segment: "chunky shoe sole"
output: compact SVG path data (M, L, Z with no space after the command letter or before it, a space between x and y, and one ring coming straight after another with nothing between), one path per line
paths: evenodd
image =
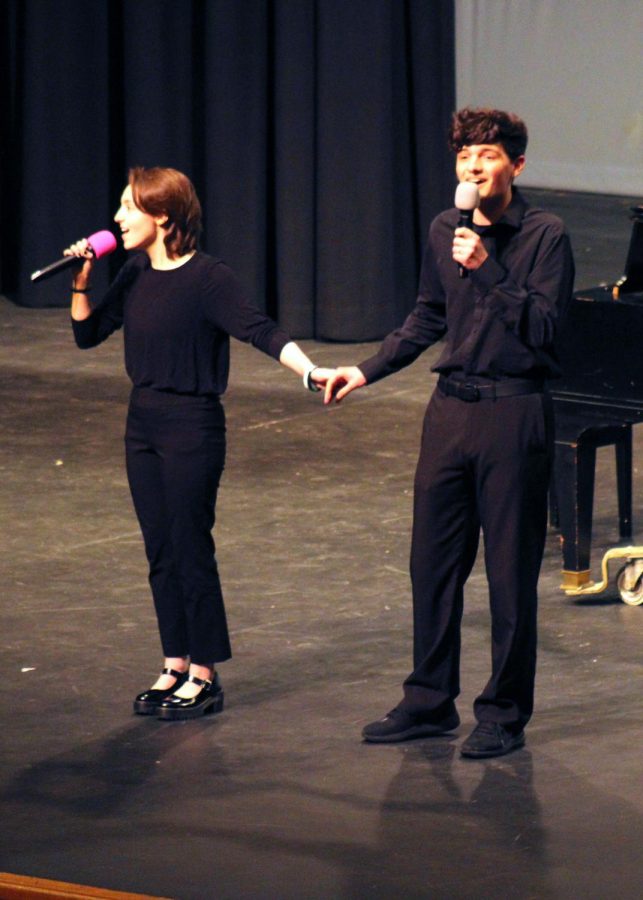
M436 737L449 733L459 726L460 722L459 716L457 714L438 723L420 723L401 731L378 735L368 733L369 726L366 726L362 732L362 737L365 742L374 743L394 743L422 737Z
M158 709L160 704L164 700L159 700L158 702L134 701L133 708L134 713L140 715L155 715Z
M223 711L224 701L223 691L215 695L207 698L195 706L179 707L159 707L155 710L158 720L167 721L187 720L201 717L207 714L215 714Z

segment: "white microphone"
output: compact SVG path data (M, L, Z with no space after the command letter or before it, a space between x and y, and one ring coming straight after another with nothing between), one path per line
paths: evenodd
M113 234L106 230L102 230L91 235L87 238L90 252L97 259L109 254L115 250L117 246L117 241ZM35 282L53 275L62 270L74 266L82 265L83 257L71 256L65 256L55 262L50 264L42 269L37 270L31 274L31 281Z
M472 228L474 210L479 207L480 201L479 190L475 184L468 182L460 182L456 188L454 204L459 212L457 227L461 227ZM460 278L466 278L468 273L466 268L459 264L458 269Z

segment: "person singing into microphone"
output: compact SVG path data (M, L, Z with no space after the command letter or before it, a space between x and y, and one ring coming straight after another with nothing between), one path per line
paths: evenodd
M325 403L337 400L410 364L427 348L444 337L444 349L434 369L439 377L425 416L415 480L411 560L414 636L414 669L404 682L402 701L383 718L364 727L362 735L365 741L385 743L443 734L456 728L460 721L455 702L460 690L460 632L464 586L474 564L482 529L492 625L492 674L473 704L477 724L460 749L464 757L487 758L511 752L524 744L524 728L532 715L536 656L537 585L546 535L548 487L553 446L551 404L545 389L546 380L559 374L553 340L572 294L574 267L569 239L559 218L530 206L513 184L525 166L527 128L519 117L501 110L464 108L453 115L449 136L458 180L476 187L480 199L469 227L459 226L459 209L445 210L432 222L424 254L417 303L400 328L388 334L375 354L357 366L341 368L326 382Z
M247 299L234 273L221 261L198 250L202 208L190 179L176 169L132 168L115 217L125 249L134 252L100 302L90 305L89 296L93 257L86 240L70 246L65 254L81 257L72 287L71 317L75 339L80 348L93 348L123 326L126 369L132 383L125 438L127 476L149 563L149 576L165 662L158 680L134 699L134 712L166 719L192 718L223 709L223 693L215 664L229 659L231 650L212 534L217 493L225 457L225 418L221 399L228 382L230 336L253 345L299 375L310 390L319 390L330 371L317 368L289 336Z

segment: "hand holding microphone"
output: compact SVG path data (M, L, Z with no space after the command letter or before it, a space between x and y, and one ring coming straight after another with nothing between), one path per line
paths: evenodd
M462 234L458 235L457 230L461 228L472 229L474 211L480 206L480 198L477 186L469 182L462 182L456 187L454 205L459 210L459 215L454 242L453 254L455 259L466 254L468 259L472 248L466 244L466 239ZM464 265L458 263L459 278L466 278L468 273ZM479 237L476 242L479 243Z
M73 244L65 251L63 257L55 262L32 273L30 281L35 282L49 277L65 269L80 265L86 260L93 260L98 259L113 252L117 246L117 240L111 232L104 230L95 233L84 239Z

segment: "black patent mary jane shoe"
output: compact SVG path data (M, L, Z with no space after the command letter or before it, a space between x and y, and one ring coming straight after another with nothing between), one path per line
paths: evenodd
M219 675L215 673L212 681L190 675L186 681L199 685L201 689L194 698L185 698L179 697L174 694L166 698L156 709L157 718L165 721L172 720L182 720L196 718L211 713L219 713L223 708L224 694L220 684Z
M161 674L173 676L176 680L171 686L165 689L149 689L137 695L133 704L133 709L136 714L143 715L155 715L160 704L186 681L188 676L188 672L182 672L169 668L164 668Z

